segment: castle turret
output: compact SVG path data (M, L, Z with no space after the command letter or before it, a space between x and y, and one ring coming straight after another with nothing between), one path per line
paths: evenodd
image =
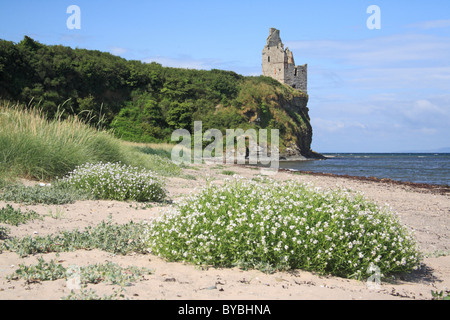
M262 69L263 75L271 77L300 91L307 92L307 64L303 65L295 66L293 54L288 48L285 49L280 37L280 31L274 28L270 28L270 33L267 39L267 43L262 52Z

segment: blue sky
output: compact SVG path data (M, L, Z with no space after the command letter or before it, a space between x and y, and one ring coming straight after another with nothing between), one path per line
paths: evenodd
M0 1L0 38L17 42L27 35L43 43L107 51L125 58L145 61L156 61L166 66L205 69L215 68L234 71L244 75L260 75L262 50L271 27L281 30L281 37L285 45L292 50L297 64L308 63L308 87L310 116L314 132L312 148L319 152L391 152L413 150L428 150L450 147L450 33L450 0L417 1L371 0L316 1L216 0L149 0L145 1L87 0ZM71 4L80 6L81 13L81 29L70 30L65 23L70 15L66 11ZM365 23L371 15L365 12L370 5L377 5L381 11L381 29L369 29Z

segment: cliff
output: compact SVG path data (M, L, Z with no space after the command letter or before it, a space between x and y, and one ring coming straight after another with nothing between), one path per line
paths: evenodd
M268 77L259 77L257 78L247 77L240 87L239 94L236 100L238 109L241 114L245 116L248 122L255 127L272 129L279 129L280 135L280 155L281 159L302 159L307 158L324 159L323 156L311 150L313 131L310 121L309 112L307 105L309 97L306 93L302 92Z

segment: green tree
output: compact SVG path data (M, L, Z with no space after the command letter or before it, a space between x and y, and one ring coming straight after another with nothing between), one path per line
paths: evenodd
M169 109L166 120L168 125L174 129L190 129L192 121L192 114L193 108L192 103L188 102L178 103L180 102L172 102Z

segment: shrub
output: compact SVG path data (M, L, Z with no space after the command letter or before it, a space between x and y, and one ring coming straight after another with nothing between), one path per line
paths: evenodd
M166 196L166 192L160 179L151 171L134 167L123 165L119 163L102 163L92 164L88 163L78 167L61 180L60 183L76 189L88 192L94 197L98 199L107 199L123 201L126 200L134 200L139 202L158 201L163 201Z
M408 271L417 266L419 262L419 251L411 233L399 224L394 214L385 208L381 209L361 196L337 192L320 192L309 186L294 182L280 183L273 182L264 184L237 179L226 182L223 186L208 186L197 195L190 197L175 210L167 212L148 227L145 240L151 252L174 261L188 261L193 263L227 267L235 266L252 267L267 271L296 268L346 277L366 278L368 269L373 264L380 268L382 274Z

